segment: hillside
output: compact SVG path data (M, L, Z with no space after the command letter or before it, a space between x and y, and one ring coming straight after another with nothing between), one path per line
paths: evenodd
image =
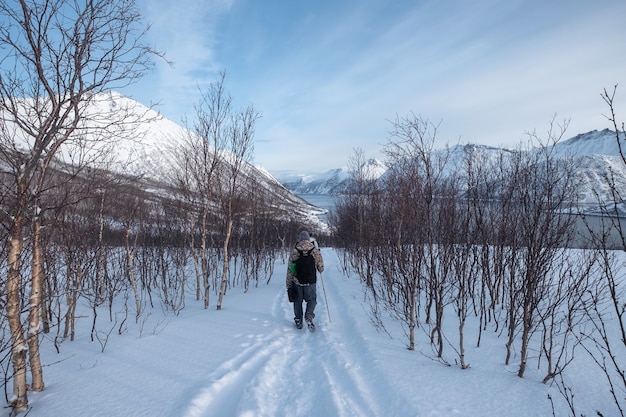
M576 174L580 183L580 190L578 194L581 209L587 212L594 212L599 198L603 201L611 201L611 191L607 186L606 177L613 174L615 184L621 195L626 195L626 165L622 159L616 139L615 132L605 128L601 131L596 130L574 136L555 145L554 150L557 157L573 157L577 166ZM324 173L308 174L281 171L272 173L284 187L297 194L327 194L336 195L342 193L350 176L349 172L344 168L338 168ZM435 152L448 152L448 161L445 169L451 169L462 166L462 160L469 154L478 154L488 159L495 160L503 152L513 152L514 150L474 144L464 144L451 147L444 150L436 150ZM375 160L370 160L369 164L376 173L376 177L382 177L386 169L385 163Z
M350 177L350 173L347 168L342 167L327 171L322 173L308 174L297 173L292 171L278 171L272 172L272 175L287 189L297 194L323 194L338 195L345 191L346 184ZM387 168L384 163L376 159L369 159L366 167L376 179L385 173Z
M145 198L176 199L180 192L174 184L174 172L178 169L174 162L176 152L193 133L188 129L164 117L154 110L134 100L114 92L92 95L86 109L85 121L77 131L76 138L69 141L56 152L54 169L62 171L74 170L77 163L90 167L90 172L97 170L101 176L121 176L139 192L146 194ZM241 183L255 193L262 191L267 195L266 199L277 213L306 223L318 222L316 215L323 211L312 205L285 188L269 173L249 163L244 163ZM19 130L14 129L17 150L32 148L31 139L21 136ZM228 163L228 157L221 158ZM7 123L8 129L13 128Z

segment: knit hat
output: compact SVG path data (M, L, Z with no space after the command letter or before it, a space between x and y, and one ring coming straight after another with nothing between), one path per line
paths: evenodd
M300 241L305 240L309 241L310 240L310 236L308 232L305 230L304 230L299 233L299 237L298 240Z

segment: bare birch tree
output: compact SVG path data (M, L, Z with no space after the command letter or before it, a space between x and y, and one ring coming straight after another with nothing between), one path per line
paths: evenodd
M372 260L373 244L376 239L370 234L375 230L367 226L367 214L374 205L374 197L378 192L378 179L362 149L356 148L348 164L350 175L349 185L343 195L338 197L335 211L342 213L335 215L335 219L337 230L335 234L341 242L342 247L349 248L351 266L355 269L365 285L372 291L372 295L376 300L376 292L373 283L373 264Z
M36 212L37 184L43 183L46 169L60 150L72 145L72 141L84 120L85 108L97 93L109 88L119 88L137 80L150 67L154 51L140 42L144 31L139 29L140 17L133 2L107 0L79 2L60 0L35 1L31 0L10 1L2 0L0 4L0 16L3 22L0 32L0 73L0 113L2 122L11 126L3 131L1 142L5 155L11 154L15 185L12 209L11 244L7 255L8 267L6 291L8 295L7 311L13 344L14 391L13 410L18 413L28 407L26 388L26 353L21 312L23 227L27 226L29 213ZM33 373L32 389L41 391L44 387L37 350L40 321L38 317L42 278L37 263L31 282L30 316L28 320L28 336L31 356L30 362Z
M210 84L207 90L201 92L202 96L200 102L195 105L195 117L192 130L179 146L172 150L176 170L175 174L176 185L182 189L187 197L190 205L189 219L191 236L190 248L196 269L197 292L196 296L203 299L204 308L208 308L211 284L210 276L212 269L210 256L212 231L214 227L210 222L215 210L216 191L217 185L216 172L219 164L220 156L218 150L223 148L227 140L226 131L226 125L232 111L232 98L224 91L224 81L226 74L222 71L217 81ZM196 248L195 238L196 224L199 229L199 248ZM200 211L197 219L193 209L197 207Z
M551 272L559 269L560 264L564 261L563 252L572 240L574 217L571 213L576 203L574 165L570 159L554 157L552 146L560 140L566 128L566 123L556 132L550 129L549 136L550 146L544 145L537 151L526 153L530 158L524 167L518 189L519 228L516 238L523 249L523 262L519 264L521 268L518 273L522 283L520 296L522 315L522 324L519 377L523 376L525 371L530 337L541 316L541 302L548 294L551 284Z
M415 331L419 324L420 304L423 292L427 287L429 254L433 254L429 245L433 240L433 194L440 166L432 157L432 147L437 127L415 114L404 118L396 117L385 151L389 168L375 192L366 192L363 188L371 184L366 175L354 185L359 187L355 196L339 208L345 240L356 239L356 244L346 248L361 258L354 261L356 265L366 262L357 269L373 296L373 312L378 311L377 303L382 303L387 311L406 327L409 350L415 349ZM354 247L362 243L369 249L365 252L355 251Z
M224 296L226 292L229 280L229 248L236 217L241 215L245 210L246 202L253 193L251 186L243 183L250 162L253 154L253 144L255 123L260 116L251 105L232 116L228 132L227 147L223 152L224 168L221 173L225 175L224 192L222 196L223 206L222 215L225 221L223 248L223 266L216 310L221 310Z
M592 240L597 250L600 273L598 282L585 293L591 298L584 306L589 321L588 329L580 334L580 343L596 364L603 374L614 402L616 415L626 416L626 400L624 396L626 389L626 368L622 359L626 353L626 286L623 279L623 264L618 261L614 249L626 252L626 232L623 219L626 200L618 185L620 180L615 172L610 171L604 176L605 184L609 191L608 198L595 193L600 209L600 227L589 227ZM608 120L612 125L622 162L626 165L626 124L617 122L615 97L617 89L616 85L612 91L603 90L602 97L609 109ZM574 412L573 398L565 397ZM561 383L562 392L567 392L568 388ZM615 231L619 237L614 239Z

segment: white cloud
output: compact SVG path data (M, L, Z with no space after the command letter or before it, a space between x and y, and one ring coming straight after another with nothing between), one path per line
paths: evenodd
M141 87L152 95L151 101L160 103L159 108L174 119L182 117L191 110L198 97L198 86L206 86L222 68L215 53L215 45L219 40L218 25L221 18L231 10L234 0L186 0L178 2L163 0L140 0L139 5L147 22L152 26L147 39L159 50L164 52L167 59L172 65L162 61L157 62L157 73L149 75ZM146 96L145 91L141 95Z
M544 129L553 115L572 119L569 133L573 136L583 131L608 127L602 115L606 108L599 96L603 88L626 83L626 59L621 51L626 28L622 23L626 5L622 0L600 0L594 3L559 0L467 2L458 0L384 3L373 0L334 2L258 2L253 0L190 2L183 8L160 0L153 2L144 1L154 24L158 49L164 49L176 64L175 70L161 66L152 91L171 107L172 114L188 111L193 103L196 85L206 83L220 70L227 70L226 87L237 103L252 103L263 115L257 130L256 161L271 169L296 169L316 160L315 168L331 168L344 164L355 147L375 151L386 139L390 118L414 112L437 123L441 120L440 138L445 142L468 141L498 145L517 144L525 131Z

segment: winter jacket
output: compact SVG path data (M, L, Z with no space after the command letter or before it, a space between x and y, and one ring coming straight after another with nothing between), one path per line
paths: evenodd
M320 273L324 271L324 265L322 256L320 251L311 241L307 240L302 240L297 242L295 246L292 250L288 262L288 267L287 271L286 284L287 288L291 287L293 283L299 284L298 280L291 272L289 266L293 262L294 262L298 259L299 255L298 249L302 251L309 252L312 248L312 254L315 260L316 270Z

